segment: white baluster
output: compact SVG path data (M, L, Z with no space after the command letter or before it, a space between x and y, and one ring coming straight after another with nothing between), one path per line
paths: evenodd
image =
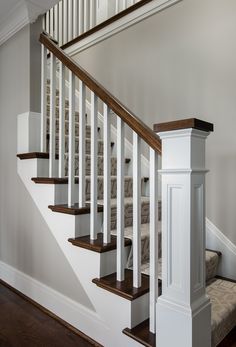
M84 0L79 0L79 35L81 35L84 31Z
M67 0L63 0L63 32L64 30L63 35L63 42L64 44L68 42L68 2Z
M85 192L86 181L85 178L85 158L86 152L85 154L86 128L86 87L84 83L80 80L79 83L79 207L84 207L86 199ZM91 165L92 163L92 156L91 158Z
M50 177L54 177L56 173L56 169L55 148L55 115L56 95L56 58L51 52L50 59L50 138L49 159L49 175Z
M150 299L150 309L149 307L150 315L150 324L149 329L152 333L156 333L156 304L158 296L158 227L158 172L157 174L158 166L158 155L156 151L150 148L150 244L150 274L149 278L150 284L150 291L149 295Z
M133 286L138 289L141 285L141 235L140 231L141 223L141 175L140 177L141 169L141 140L139 136L133 131Z
M42 27L45 32L46 30L46 14L44 14L42 20Z
M75 76L70 70L69 73L69 150L68 157L69 155L68 176L68 206L70 207L75 203L74 199L75 183L75 165L74 161L75 157Z
M68 41L71 41L73 37L73 0L68 0Z
M59 38L58 36L59 45L61 46L63 43L63 24L64 26L63 19L63 3L61 0L58 5L59 7L59 25L58 34Z
M127 0L122 0L122 10L124 10L128 7L127 2Z
M60 73L59 82L59 99L60 97L59 106L59 178L64 177L65 173L64 154L65 156L65 67L64 65L61 61L59 64Z
M59 41L59 8L57 3L54 7L54 36L55 40Z
M97 130L98 104L98 100L96 95L92 92L91 93L91 175L90 190L91 202L90 225L90 238L93 240L97 239L97 178L98 180L97 173L97 153L98 149L97 144Z
M41 46L41 152L46 152L46 137L47 117L47 50L43 44Z
M50 33L50 11L47 11L46 14L46 24L45 31L48 33Z
M54 37L54 8L51 8L50 11L50 25L49 32L52 37Z
M121 0L116 0L115 7L116 5L116 11L115 9L116 14L118 14L120 10L119 7L119 1Z
M84 32L88 31L90 27L90 2L89 0L85 0L84 7Z
M76 38L78 35L78 0L73 0L73 38Z
M111 208L110 204L111 194L111 139L110 130L111 124L110 119L111 115L110 114L110 110L106 104L104 104L104 160L103 172L104 178L104 211L103 213L104 217L103 225L104 243L106 244L111 242L111 236L110 232L111 226Z
M90 0L90 29L94 27L95 27L96 23L96 0Z
M123 120L119 117L117 117L117 281L123 281L125 276L124 275L124 124Z

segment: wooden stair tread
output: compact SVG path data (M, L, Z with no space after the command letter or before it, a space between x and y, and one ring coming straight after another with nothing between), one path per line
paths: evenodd
M68 184L68 179L67 177L63 178L54 177L48 178L50 177L34 177L30 179L37 184ZM75 178L75 183L78 184L78 178Z
M84 236L75 238L70 238L68 241L72 243L75 246L87 249L98 253L102 253L110 251L116 249L116 236L112 235L111 236L111 242L107 244L103 244L103 233L98 233L97 238L97 240L91 240L89 235ZM130 246L132 243L131 239L125 238L125 246Z
M52 210L54 212L62 213L66 214L75 215L89 214L90 212L90 204L86 203L86 206L81 208L79 207L78 202L71 207L67 207L69 206L67 204L55 205L49 205L48 208ZM102 212L103 210L103 206L98 205L98 209L97 210L98 212Z
M135 327L131 329L127 328L124 329L123 332L126 335L130 337L136 341L147 347L155 347L156 345L156 334L150 332L149 329L149 319L146 320Z
M17 157L22 160L31 159L38 159L36 158L43 159L49 159L49 153L43 152L31 152L27 153L23 153L17 154Z
M125 269L125 280L121 282L117 281L116 278L116 273L111 274L101 278L96 278L91 281L96 284L98 286L106 290L122 297L126 299L131 301L136 299L141 296L149 292L149 276L142 274L142 284L140 288L134 288L133 285L133 271L128 269Z

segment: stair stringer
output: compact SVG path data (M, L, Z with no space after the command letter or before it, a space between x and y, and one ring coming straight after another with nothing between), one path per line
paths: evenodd
M96 316L96 320L93 319L89 324L79 322L67 316L66 320L71 324L105 346L112 347L118 347L122 346L137 347L141 345L139 343L122 334L123 327L133 327L148 317L148 303L149 295L146 294L136 300L130 301L97 287L96 285L92 283L92 279L106 275L115 272L115 266L116 252L115 250L101 254L84 249L75 247L68 242L68 238L85 235L89 233L89 215L81 215L77 216L55 213L48 209L48 205L53 204L66 203L67 193L67 185L51 185L43 184L37 185L30 178L48 175L48 159L38 159L22 160L18 159L17 168L18 174L47 224L55 239L64 254L72 269L89 298L94 307L94 311L91 310L91 316ZM64 319L63 312L55 312L54 313ZM101 213L99 217L100 223L99 227L101 230ZM127 256L130 249L126 248Z

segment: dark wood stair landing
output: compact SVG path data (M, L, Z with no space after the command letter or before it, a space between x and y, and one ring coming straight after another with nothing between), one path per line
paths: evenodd
M127 328L124 329L123 332L126 335L138 342L147 347L155 347L156 345L156 334L154 334L149 331L149 319L146 320L135 327L131 329Z
M111 236L111 242L107 244L103 244L103 233L98 233L97 238L97 240L92 240L90 239L90 235L74 238L70 238L68 241L72 243L72 245L83 248L89 250L99 253L104 253L116 249L116 236L112 235ZM129 239L125 238L125 246L130 246L133 242Z

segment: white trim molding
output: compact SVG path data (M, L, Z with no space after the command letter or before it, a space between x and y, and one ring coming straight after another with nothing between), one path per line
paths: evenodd
M107 329L99 317L97 313L76 302L68 297L49 287L35 279L13 267L1 261L0 262L0 278L5 282L25 295L47 309L54 314L78 329L88 335L94 329L104 331Z
M136 10L129 14L123 17L118 20L95 33L90 35L86 38L70 47L64 50L68 55L74 55L102 41L120 32L141 21L183 0L154 0L149 3Z
M218 269L218 275L232 279L236 280L236 245L231 242L210 220L206 218L206 247L210 249L214 249L222 252L222 257Z

